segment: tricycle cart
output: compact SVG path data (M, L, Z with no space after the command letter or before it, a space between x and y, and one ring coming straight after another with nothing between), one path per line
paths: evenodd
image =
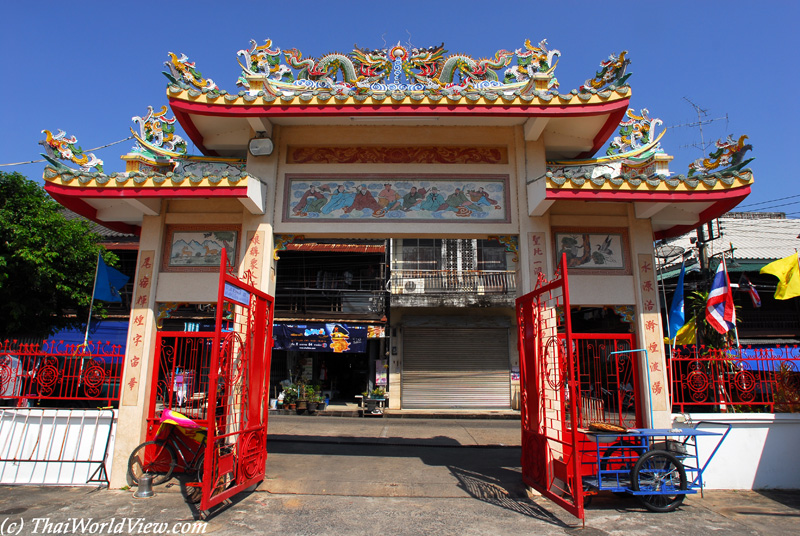
M727 425L727 429L718 432L691 428L659 429L634 429L623 431L590 431L586 433L582 457L585 468L583 479L584 503L598 492L604 490L620 494L632 494L649 510L656 512L669 512L675 510L683 501L686 495L702 492L704 471L730 430L731 425ZM699 462L697 437L715 436L720 438L703 466Z

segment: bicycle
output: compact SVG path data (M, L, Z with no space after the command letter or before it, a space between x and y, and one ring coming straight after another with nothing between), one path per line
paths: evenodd
M144 442L137 446L132 452L128 461L128 475L131 482L138 486L140 478L145 475L150 475L154 486L168 482L176 468L186 476L185 487L185 494L188 501L194 503L199 502L202 495L201 485L203 473L203 463L208 429L190 418L169 409L164 409L158 414L159 428L156 437L160 436L164 427L170 428L162 438ZM186 438L192 434L197 446L192 445Z

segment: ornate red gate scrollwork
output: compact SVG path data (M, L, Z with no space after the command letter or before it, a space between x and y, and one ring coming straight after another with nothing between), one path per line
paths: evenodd
M209 368L208 433L203 469L201 509L206 510L263 479L265 472L268 406L268 392L272 339L273 298L253 286L227 273L227 255L223 249L221 263L216 325Z
M560 268L550 282L540 273L534 290L516 300L519 336L521 384L522 454L522 473L524 482L558 504L577 517L584 518L580 451L578 447L578 423L576 403L578 392L569 310L569 299L566 258L565 254L561 259Z

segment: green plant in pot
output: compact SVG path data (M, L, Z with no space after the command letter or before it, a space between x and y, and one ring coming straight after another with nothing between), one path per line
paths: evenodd
M384 389L380 387L375 387L370 393L370 398L377 399L384 399L385 397L385 389Z
M298 396L298 389L295 384L291 384L283 388L284 398L284 406L290 409L296 408L296 403Z

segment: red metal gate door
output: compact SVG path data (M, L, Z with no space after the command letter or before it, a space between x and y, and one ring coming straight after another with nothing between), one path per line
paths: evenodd
M578 445L576 400L578 396L570 319L566 256L562 255L560 269L549 283L541 272L534 291L516 300L519 335L520 367L521 374L522 472L524 482L558 504L577 517L584 518L580 451Z
M268 392L272 337L273 298L255 288L250 282L244 282L227 273L227 255L223 248L221 263L216 323L209 374L208 434L203 468L201 509L206 510L263 479L265 472L268 406Z

